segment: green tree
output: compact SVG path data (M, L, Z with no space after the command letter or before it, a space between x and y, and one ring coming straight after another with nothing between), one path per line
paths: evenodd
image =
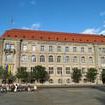
M38 65L34 67L33 72L33 76L37 81L38 82L43 83L49 79L49 76L47 71L45 70L46 68L42 66Z
M19 67L16 74L16 77L20 80L24 82L27 82L28 80L28 72L26 71L26 67Z
M6 70L1 66L0 69L0 80L1 78L2 82L7 83L13 83L14 82L16 78L15 77L11 72L9 72Z
M77 68L73 68L72 70L73 70L72 76L73 82L78 83L80 82L78 81L80 81L82 76L81 71L81 70Z
M104 85L105 83L105 69L103 69L101 75L102 81Z
M86 72L86 77L89 82L93 82L93 84L95 80L97 75L97 70L94 68L89 68L87 74Z

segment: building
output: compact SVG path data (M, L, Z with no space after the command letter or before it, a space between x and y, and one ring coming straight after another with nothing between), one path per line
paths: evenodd
M80 83L86 83L86 80L85 75L87 71L87 69L92 67L97 69L98 73L97 78L95 82L97 83L101 83L101 77L100 79L101 72L105 67L105 37L102 35L98 35L78 34L71 33L55 32L37 31L27 30L16 29L12 29L7 31L1 36L0 43L0 65L4 66L8 66L8 69L15 74L17 70L18 67L27 67L27 71L31 71L36 65L40 65L45 66L50 75L50 77L49 81L44 84L53 85L68 85L73 83L71 78L72 68L76 67L82 70L82 79Z

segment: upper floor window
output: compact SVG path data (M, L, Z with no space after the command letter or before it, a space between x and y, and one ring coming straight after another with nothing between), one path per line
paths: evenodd
M61 56L57 56L57 62L61 62Z
M53 62L53 56L51 54L49 57L49 62Z
M81 52L84 52L84 47L81 47Z
M9 43L6 43L5 45L5 49L10 49L11 47Z
M40 50L40 51L44 51L45 50L43 45L42 47L41 45Z
M66 74L70 74L70 67L66 67Z
M105 48L104 49L103 47L102 52L105 53Z
M75 57L74 55L73 59L73 63L77 63L77 59L78 60L76 55Z
M24 62L25 62L29 59L28 58L26 55L22 55L21 57L21 61Z
M92 52L92 48L90 46L88 49L89 54L90 53Z
M85 57L83 57L85 56L81 57L81 62L84 63L85 63Z
M61 52L61 46L57 46L57 51L60 52Z
M53 46L49 46L49 52L52 52L53 50Z
M77 52L77 47L73 47L73 52Z
M6 60L5 58L5 60L8 62L12 62L14 57L13 56L12 54L7 54L9 55L5 55Z
M70 61L69 56L65 56L65 60L64 58L65 62L64 60L65 63L69 63L69 59Z
M36 62L36 58L35 55L32 55L32 62Z
M101 64L105 64L105 57L101 57Z
M40 62L45 62L45 57L46 56L42 55L40 57Z
M26 51L27 49L27 45L23 45L22 47L23 51Z
M57 74L62 74L62 67L57 67Z
M93 57L89 57L89 63L93 63Z
M54 72L54 71L53 67L49 67L49 74L53 74Z
M65 52L69 52L69 47L65 47Z
M32 45L32 51L35 51L36 50L36 46L34 45Z

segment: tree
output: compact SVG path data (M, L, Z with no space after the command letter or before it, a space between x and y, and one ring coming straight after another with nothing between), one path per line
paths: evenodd
M102 81L104 85L105 83L105 69L103 69L101 75Z
M24 82L27 82L28 78L28 72L26 71L26 67L19 67L16 74L16 77L20 80Z
M86 77L89 82L93 82L93 84L95 80L97 75L97 70L94 68L89 68L87 74L86 72Z
M46 68L42 66L38 65L34 67L33 70L33 74L34 78L38 81L37 82L43 83L49 79L49 76L47 71L45 71Z
M2 82L7 83L13 83L15 80L16 79L14 75L13 77L13 75L10 71L9 73L7 69L6 71L1 65L0 70L0 80L1 78Z
M78 83L80 82L78 81L80 81L82 76L81 71L81 70L77 68L73 68L73 71L72 76L73 82Z

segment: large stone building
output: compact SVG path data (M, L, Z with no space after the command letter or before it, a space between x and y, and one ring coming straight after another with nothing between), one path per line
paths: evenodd
M27 67L27 71L31 71L36 65L40 65L45 66L50 75L50 77L49 81L44 84L53 85L58 85L65 84L63 85L71 84L73 83L71 78L72 68L76 67L82 70L82 79L80 83L87 83L85 76L87 69L92 67L97 69L98 73L97 78L95 82L97 83L101 83L101 79L100 77L102 69L105 69L105 37L102 35L97 35L79 34L69 33L55 32L37 31L27 30L15 29L14 29L6 31L1 37L0 42L0 65L7 67L8 65L8 70L10 70L15 74L17 70L18 67Z

